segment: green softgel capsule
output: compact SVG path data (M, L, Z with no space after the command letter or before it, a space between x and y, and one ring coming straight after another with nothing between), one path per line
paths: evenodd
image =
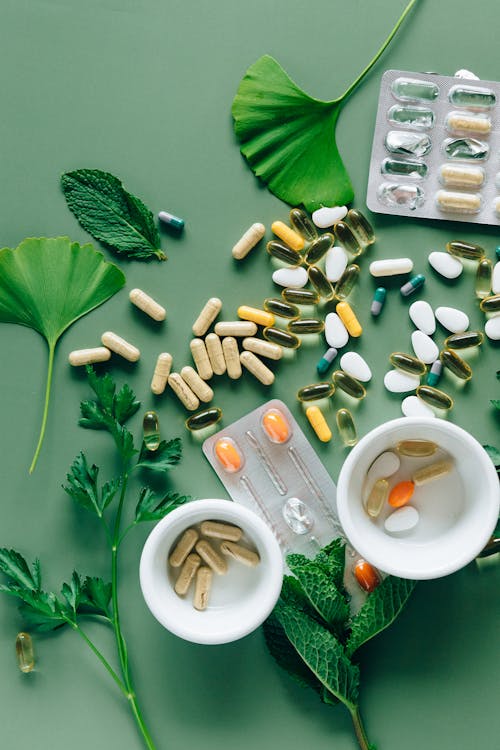
M426 365L419 359L408 354L400 352L394 352L390 355L389 360L393 366L403 371L420 376L426 372Z
M198 431L213 425L220 421L222 417L222 410L217 407L210 407L189 416L185 423L186 428L191 431Z
M443 365L459 378L466 381L472 377L472 370L468 364L453 350L449 349L444 349L440 354L440 359Z
M422 385L417 387L416 394L422 401L435 408L442 410L450 410L453 406L453 400L449 395L442 391L428 385Z
M350 224L351 228L363 249L367 247L375 242L375 236L373 228L362 212L357 209L349 209L347 216L347 220Z
M269 312L277 316L292 320L300 317L300 311L298 307L279 298L268 298L264 300L264 309Z
M351 293L360 275L360 268L357 264L348 265L341 277L336 284L334 289L336 298L340 300L345 300Z
M320 298L318 292L306 289L299 289L285 288L281 293L283 300L291 304L300 305L314 305L318 303Z
M286 348L295 349L299 347L301 343L300 339L293 333L273 327L266 327L263 331L263 337L270 342Z
M160 427L158 415L155 411L148 411L144 414L143 423L143 430L144 442L147 449L151 451L157 450L160 444Z
M305 257L306 264L314 264L318 262L334 244L334 236L330 233L325 233L312 242L307 251Z
M295 230L308 242L313 242L318 236L316 228L312 221L302 209L298 208L293 208L289 213L290 222Z
M338 370L333 373L332 379L335 385L350 396L356 399L363 399L366 395L366 391L363 385L357 380L342 370Z
M482 332L478 331L467 331L462 333L456 333L451 335L446 338L444 344L447 349L462 349L480 346L484 340L484 336Z
M311 318L302 318L297 320L289 322L287 327L289 331L295 334L304 334L319 333L323 332L325 326L324 321Z
M483 299L480 304L480 309L484 312L491 312L491 313L500 311L500 293Z
M477 298L482 299L488 297L491 293L492 275L493 263L487 258L483 258L478 264L475 279L475 293Z
M302 262L302 257L299 252L277 241L274 240L267 243L267 252L273 257L285 263L294 266L299 266Z
M336 416L336 421L340 436L345 446L352 446L356 444L358 439L355 424L351 413L348 409L342 408L337 411Z
M331 397L336 389L333 384L329 382L321 382L302 387L297 393L298 400L303 402L317 400Z
M334 298L334 290L331 284L326 277L323 272L319 267L313 265L308 268L308 276L310 281L320 296L328 301Z
M363 250L363 248L356 237L351 228L345 221L340 221L335 224L334 229L335 235L339 242L344 248L348 252L355 257L361 254Z

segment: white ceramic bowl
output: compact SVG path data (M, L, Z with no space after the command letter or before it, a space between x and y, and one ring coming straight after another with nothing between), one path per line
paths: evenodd
M140 562L140 583L145 601L155 618L167 629L183 639L200 644L221 644L239 639L256 629L271 612L280 594L283 574L283 564L281 550L273 534L264 522L254 513L245 507L228 500L214 499L195 500L174 510L155 526L145 543ZM185 597L180 597L174 592L175 577L168 569L167 560L174 543L187 528L206 520L217 520L240 526L244 530L243 545L247 539L256 548L260 557L260 563L253 569L230 560L228 574L221 576L214 574L209 606L205 611L197 611L192 604L192 587Z
M433 579L452 573L473 560L486 544L498 520L500 501L500 487L495 468L483 448L468 432L445 420L414 417L393 420L371 431L354 447L341 469L337 489L337 504L340 521L351 544L365 559L381 570L391 574L410 579ZM455 469L451 474L425 486L425 494L420 510L420 519L416 528L406 536L391 536L368 516L363 507L363 486L367 471L376 457L386 450L394 448L398 441L412 438L433 440L455 460ZM432 462L432 458L410 460L419 462L417 466ZM395 474L395 478L399 481L410 477ZM415 507L419 503L415 494Z

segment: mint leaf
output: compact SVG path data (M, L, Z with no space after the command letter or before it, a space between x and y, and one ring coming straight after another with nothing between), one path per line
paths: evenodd
M136 507L135 516L136 523L147 521L159 520L175 509L189 500L189 496L183 496L175 492L168 492L160 501L149 488L143 488L140 493L139 501Z
M180 438L176 438L168 441L162 441L156 451L149 451L146 447L145 443L143 442L136 467L139 468L144 468L157 471L168 471L180 462L182 455L182 443Z
M492 446L488 445L483 445L484 450L487 452L496 469L500 467L500 451L496 448Z
M287 556L287 563L291 571L297 578L308 600L327 625L334 630L337 634L342 635L350 613L347 598L339 590L333 581L332 577L325 572L325 568L315 560L311 560L300 554L292 554Z
M335 538L332 542L321 549L314 559L315 563L321 566L326 574L331 577L334 584L341 592L344 587L345 550L345 542L339 538Z
M87 460L82 451L75 459L67 476L68 486L63 486L63 489L82 507L95 513L98 517L102 517L103 512L113 499L120 486L120 479L115 479L105 483L100 491L97 484L99 470L97 466L93 465L89 467Z
M39 590L41 585L41 579L40 564L38 560L33 563L33 572L22 555L13 549L9 550L5 548L0 548L0 571L8 578L10 583L29 590Z
M125 191L120 180L112 174L96 169L81 169L63 174L61 178L61 187L69 208L86 231L109 247L131 259L142 260L156 257L161 260L165 260L167 256L162 252L160 239L153 215L140 199Z
M350 636L346 645L346 653L350 656L364 643L372 638L390 625L396 618L406 603L416 584L415 581L397 578L393 576L387 576L374 591L369 594L362 608L352 619Z
M109 606L112 594L112 587L111 583L106 583L100 578L87 576L84 581L81 587L80 598L77 610L78 614L95 614L109 617Z

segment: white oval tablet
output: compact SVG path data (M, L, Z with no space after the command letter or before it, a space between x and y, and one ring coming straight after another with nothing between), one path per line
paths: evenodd
M377 480L388 478L397 472L400 466L400 459L398 455L391 451L386 451L377 457L371 465L366 475L366 485L370 488Z
M327 251L325 258L325 275L330 282L337 282L343 274L348 262L348 258L347 254L343 248L339 246L334 246Z
M439 356L439 348L435 343L428 335L419 330L412 332L411 341L414 352L417 357L426 364L432 364Z
M446 252L440 252L434 251L429 254L428 258L428 262L437 273L446 278L450 279L454 279L461 275L463 269L463 265L459 259Z
M272 279L275 283L286 288L291 288L298 289L304 287L308 281L308 277L306 269L302 267L296 268L280 268L273 272Z
M356 379L362 382L366 382L370 381L372 377L372 373L369 366L362 356L355 352L346 352L340 359L340 366L342 370Z
M389 276L403 274L411 272L413 268L413 261L408 258L396 258L394 259L387 259L375 261L372 262L369 267L370 274L375 277Z
M389 392L398 393L405 393L416 390L416 389L420 384L420 379L418 376L398 370L394 369L387 372L384 377L384 386Z
M500 260L494 266L492 274L492 295L500 294Z
M324 331L326 340L329 346L337 349L341 348L347 344L349 337L347 330L339 316L333 312L328 314L325 319L325 327Z
M488 338L492 340L500 340L500 315L496 315L495 317L491 318L486 322L485 327L485 332Z
M402 413L407 417L436 417L433 411L429 406L416 396L412 395L406 397L401 404Z
M430 304L423 300L419 300L410 305L409 310L409 317L417 328L424 333L431 336L436 330L436 325L434 313Z
M320 228L327 228L333 226L338 221L342 220L347 215L348 211L347 206L336 206L332 207L323 207L317 210L312 213L312 220L315 225Z
M438 307L435 311L435 317L443 327L453 333L458 333L466 331L469 326L469 318L464 312L458 309L450 307Z
M415 527L419 520L419 512L412 506L404 506L395 511L387 517L384 523L384 527L387 532L395 534L409 531Z

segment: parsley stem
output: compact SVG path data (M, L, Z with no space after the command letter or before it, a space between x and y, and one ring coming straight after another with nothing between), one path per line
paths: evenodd
M128 692L126 687L120 678L113 669L109 663L101 652L84 632L79 625L75 622L68 620L68 622L71 626L82 638L103 665L124 695L128 698Z
M35 468L42 446L44 438L46 427L49 407L51 388L55 349L56 343L49 343L49 354L47 376L44 407L40 432L38 441L31 465L29 469L29 473L32 474Z
M357 705L352 708L349 707L356 737L359 745L360 750L371 750L372 746L369 742L364 728L358 706Z

